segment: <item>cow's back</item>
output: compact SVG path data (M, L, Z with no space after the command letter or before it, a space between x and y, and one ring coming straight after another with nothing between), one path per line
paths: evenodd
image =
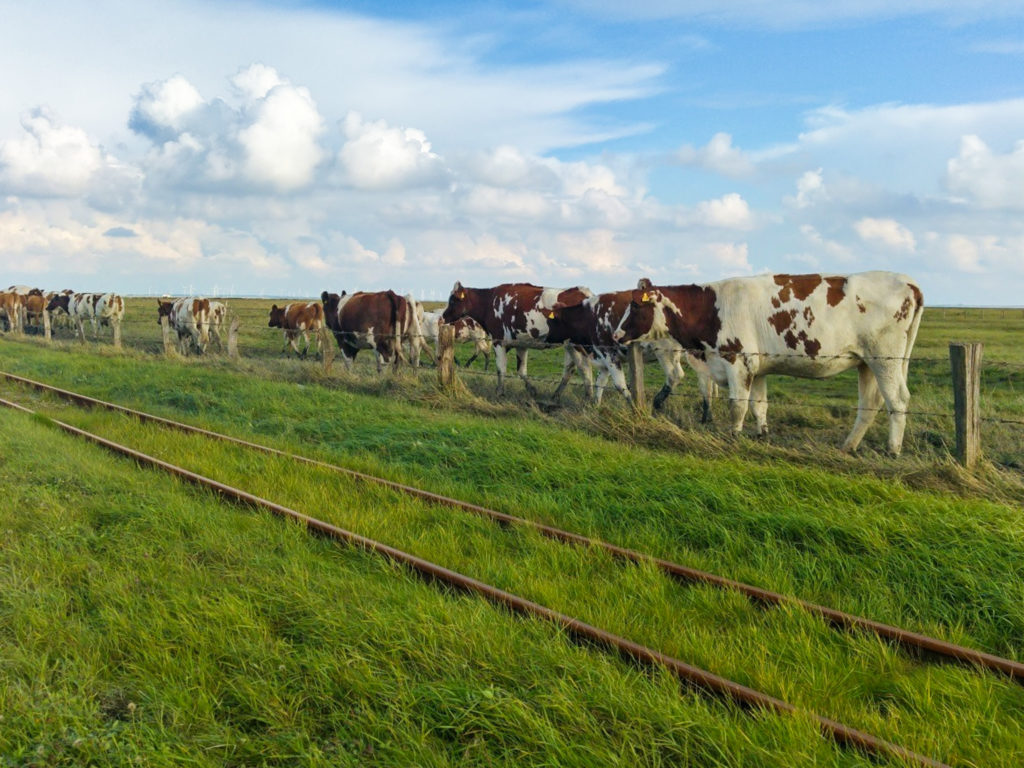
M909 355L908 342L912 345L923 302L921 291L908 276L890 272L877 271L845 275L763 275L718 281L704 286L715 292L715 306L720 324L716 346L718 350L758 358L755 368L765 374L777 369L795 375L826 376L851 366L851 357L894 356Z

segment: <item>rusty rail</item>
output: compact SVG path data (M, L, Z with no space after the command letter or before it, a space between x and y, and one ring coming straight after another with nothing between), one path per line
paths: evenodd
M555 625L574 638L586 640L618 652L621 656L649 666L666 668L686 684L729 699L740 705L782 714L801 714L814 720L822 733L834 739L838 744L853 747L874 755L892 757L929 768L951 768L944 763L825 717L799 709L785 701L710 672L532 601L374 540L325 522L128 447L55 419L49 421L62 430L132 459L139 464L155 467L196 485L213 490L223 497L262 509L303 524L308 530L380 556L409 568L422 576L480 596L517 614L543 619ZM0 405L32 416L36 412L15 402L0 398Z
M305 463L437 504L483 516L505 525L520 525L528 527L549 538L569 544L599 548L617 558L639 564L651 564L674 578L734 590L759 603L767 605L789 605L798 607L840 628L866 631L910 649L997 671L1019 682L1024 682L1024 663L1016 661L873 620L686 566L634 550L484 507L332 464L197 427L94 398L23 377L0 371L0 377L46 392L50 392L80 405L95 406L175 429L239 445L269 454Z

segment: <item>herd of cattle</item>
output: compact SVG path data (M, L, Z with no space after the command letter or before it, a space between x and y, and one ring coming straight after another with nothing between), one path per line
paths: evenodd
M599 402L608 380L629 400L623 365L628 343L637 342L657 358L666 379L653 404L659 409L683 375L683 360L696 372L707 420L716 386L728 387L732 430L740 433L748 408L753 412L759 434L767 433L766 375L826 378L855 367L859 375L859 408L843 449L855 450L883 403L889 415L889 452L900 453L909 401L906 371L923 312L923 293L909 277L889 272L869 272L850 275L783 274L733 278L707 284L660 286L642 278L635 289L597 294L584 287L546 288L524 283L508 283L489 288L469 288L456 281L445 309L429 312L412 297L390 292L322 293L320 302L296 302L270 309L269 326L283 329L285 345L303 356L309 352L311 333L320 353L320 330L330 329L348 367L362 348L375 351L378 371L404 360L416 367L423 351L432 357L440 326L453 324L458 340L474 343L473 359L483 354L486 368L493 348L500 394L507 374L507 351L517 351L517 372L530 391L526 361L529 349L556 344L564 348L563 371L556 398L577 370L594 401ZM0 318L13 328L44 311L66 314L84 340L84 322L88 318L96 335L99 325L118 325L124 315L124 301L116 294L47 293L14 285L0 296ZM223 303L199 297L157 300L157 321L165 317L177 333L182 351L205 351L212 335L219 343L228 308ZM297 343L300 335L306 344L300 354Z

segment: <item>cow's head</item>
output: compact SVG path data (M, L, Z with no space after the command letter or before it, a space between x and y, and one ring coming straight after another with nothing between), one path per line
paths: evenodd
M456 281L449 298L448 304L442 316L443 323L453 323L461 318L466 316L472 310L473 294L473 289L467 289L462 286L461 282Z
M285 314L285 308L280 308L275 304L270 308L268 326L273 328L274 327L281 328L283 325Z
M69 304L70 294L62 294L53 297L47 305L46 310L51 313L57 309L61 309L68 314L69 310Z
M323 291L321 297L326 322L329 328L336 330L338 325L338 309L341 298L340 294Z
M638 298L634 298L626 309L618 326L613 334L613 338L617 343L625 344L643 337L650 332L654 324L656 306L660 300L660 293L649 289L641 289L641 294Z
M573 327L572 318L578 316L582 306L581 304L567 306L561 302L557 302L553 307L541 310L547 323L546 341L555 344L561 343L571 338L573 334Z
M162 322L162 318L171 316L173 305L173 301L170 301L157 299L158 313L158 317L157 321L160 325Z

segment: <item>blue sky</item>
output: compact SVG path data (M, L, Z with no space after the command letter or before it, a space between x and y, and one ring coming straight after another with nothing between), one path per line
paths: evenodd
M898 270L918 278L930 304L1024 305L1024 3L999 1L821 2L779 0L491 3L285 3L99 0L93 4L56 0L49 4L0 3L0 70L5 76L0 115L0 280L46 287L130 292L300 294L389 287L440 300L456 279L478 286L516 279L552 285L583 283L599 291L629 287L642 275L669 284L764 272Z

